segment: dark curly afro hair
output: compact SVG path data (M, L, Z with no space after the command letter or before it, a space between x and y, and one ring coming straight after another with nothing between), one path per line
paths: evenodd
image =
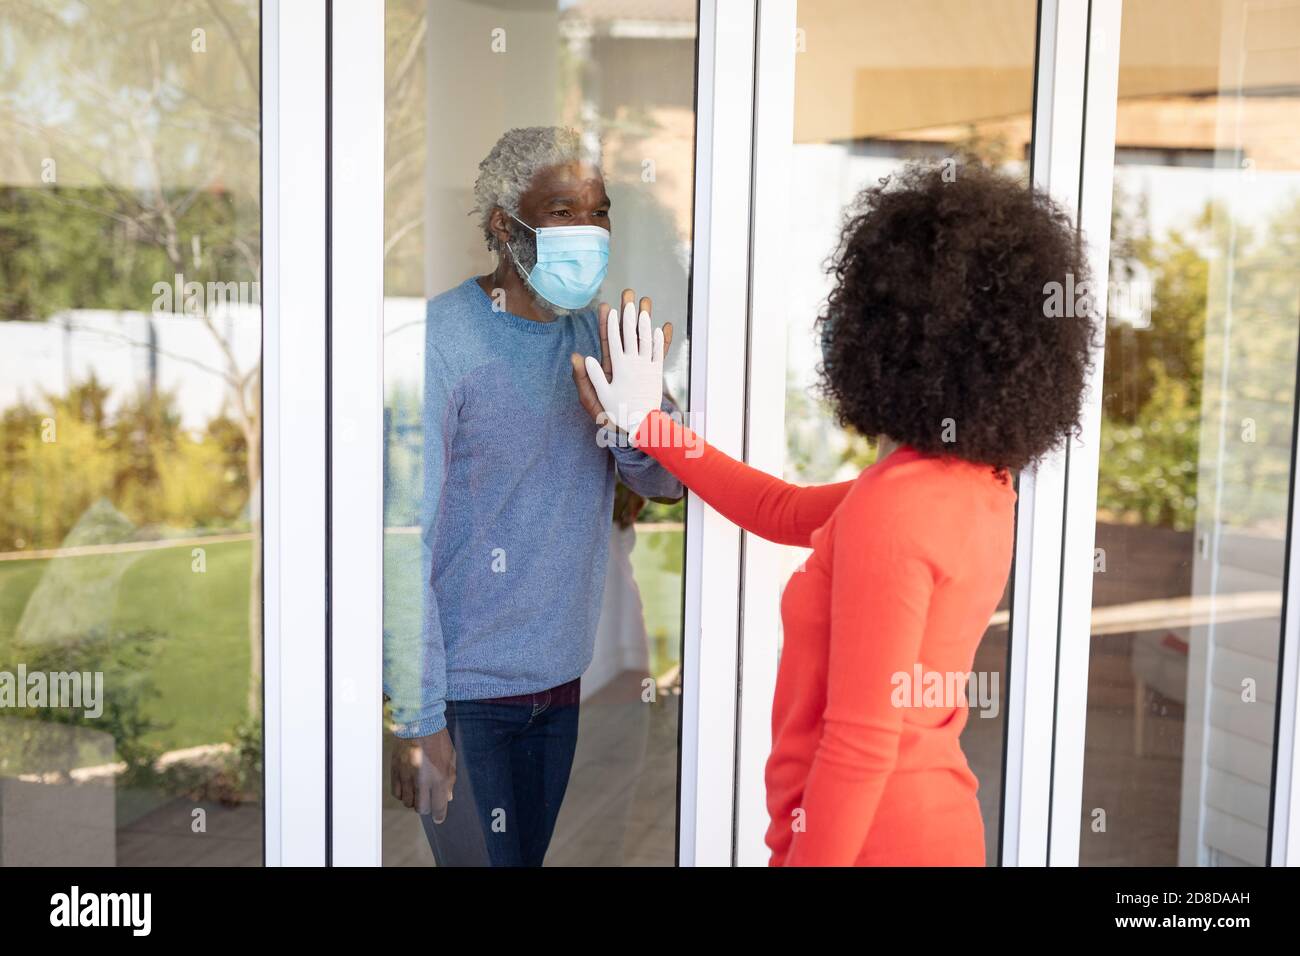
M1089 278L1082 243L1067 213L1042 193L1013 178L973 163L914 164L864 190L849 207L839 246L830 263L836 285L817 324L822 340L821 390L834 408L840 423L870 437L882 434L921 450L1014 471L1030 465L1077 432L1095 322L1090 307L1058 309L1048 307L1050 284L1059 283L1070 303Z

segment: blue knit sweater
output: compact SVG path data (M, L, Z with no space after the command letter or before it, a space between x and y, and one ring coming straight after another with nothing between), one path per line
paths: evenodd
M423 428L422 579L425 583L421 632L385 637L384 688L391 700L398 737L425 736L445 728L445 701L511 696L545 690L579 677L591 662L603 591L616 474L643 497L681 497L682 485L643 451L598 441L598 428L579 404L571 375L570 354L600 355L597 317L592 311L541 323L493 308L493 302L473 277L427 303Z

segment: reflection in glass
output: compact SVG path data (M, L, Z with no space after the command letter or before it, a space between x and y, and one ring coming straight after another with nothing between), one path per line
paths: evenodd
M860 190L914 159L972 158L1028 177L1037 4L1029 0L1008 0L972 5L921 0L902 7L883 0L800 0L797 13L794 142L785 265L787 297L786 479L811 484L851 479L875 461L876 449L865 438L840 428L814 389L820 357L814 323L833 284L824 267L839 237L842 211ZM971 715L960 742L979 781L989 864L996 864L999 844L1010 587L977 652L974 668L991 698ZM808 553L785 548L791 573Z
M608 197L609 260L600 298L614 302L625 285L653 298L656 319L676 326L667 375L669 400L685 409L688 364L687 265L690 257L693 178L695 3L644 2L617 13L579 3L476 4L390 0L386 3L385 578L386 717L383 840L385 865L537 864L670 865L675 861L684 517L679 488L626 454L596 446L597 428L579 406L568 364L568 351L598 352L591 311L536 313L545 304L547 229L600 223ZM390 762L445 722L457 753L456 780L446 822L414 812L392 791ZM578 173L563 183L569 220L552 218L556 170ZM512 750L508 782L488 755L493 739ZM546 131L577 129L579 162ZM494 222L483 195L507 198ZM532 281L513 280L513 256ZM508 148L489 158L502 136Z
M1211 0L1183 4L1130 0L1124 6L1117 129L1090 666L1080 861L1096 865L1265 865L1269 822L1300 291L1300 176L1294 143L1300 115L1300 8L1293 3Z
M259 7L256 0L52 3L6 6L0 31L0 474L0 865L260 865L262 858L260 387Z

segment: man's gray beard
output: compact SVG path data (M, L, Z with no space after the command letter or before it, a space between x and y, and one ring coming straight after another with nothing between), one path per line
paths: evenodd
M530 232L525 236L517 240L512 239L506 253L510 258L515 270L523 282L525 289L537 307L541 310L559 317L582 313L592 310L599 296L599 293L581 308L565 308L552 303L536 292L528 282L527 274L536 266L536 240ZM510 254L510 249L514 250L514 255Z

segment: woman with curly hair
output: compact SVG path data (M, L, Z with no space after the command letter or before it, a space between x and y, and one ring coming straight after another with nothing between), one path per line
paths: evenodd
M631 291L625 292L621 312L601 309L609 350L607 365L573 356L575 381L587 411L607 416L707 503L743 528L775 542L813 548L805 565L790 578L781 601L784 637L772 714L773 747L766 768L771 865L984 865L985 851L977 784L958 742L968 714L966 697L932 692L961 685L1005 587L1014 548L1015 472L1032 464L1076 432L1093 335L1090 308L1057 317L1045 304L1052 288L1086 288L1087 274L1081 241L1064 210L1014 179L975 165L958 166L955 179L940 168L914 165L864 191L849 211L832 267L835 283L818 323L823 347L822 386L842 425L879 438L881 458L853 480L819 487L797 487L728 458L660 410L664 330L652 332L647 298L634 311Z

